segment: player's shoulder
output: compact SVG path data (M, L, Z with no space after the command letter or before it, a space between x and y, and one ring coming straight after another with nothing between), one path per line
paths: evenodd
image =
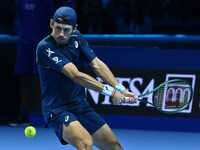
M51 36L50 35L46 37L40 41L38 45L38 49L49 47L53 47L55 44L55 42Z
M70 37L71 38L78 38L78 39L82 37L81 33L77 30L71 34Z

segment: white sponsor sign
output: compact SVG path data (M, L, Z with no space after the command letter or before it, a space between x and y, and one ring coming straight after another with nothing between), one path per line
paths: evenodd
M136 82L140 84L142 87L144 79L139 77L134 78L126 77L116 77L116 78L121 84L128 83L129 87L128 86L127 90L132 92L136 94L136 95L140 95L150 91L154 89L154 85L155 81L156 80L152 79L150 81L144 90L145 91L140 91L135 85ZM99 102L99 97L100 93L89 89L88 90L95 104L98 104ZM109 96L105 96L104 99L104 101L100 104L105 105L111 105L110 98ZM145 99L146 97L148 101L151 102L152 102L152 100L153 94L149 94L149 95L144 96ZM122 104L122 106L128 106L126 105L133 106L139 106L139 103L135 104ZM101 78L97 77L97 80L102 83L103 81L102 82ZM147 104L147 106L153 107L151 105Z
M188 89L182 90L181 91L178 87L177 89L177 85L170 85L171 87L170 86L167 90L166 88L167 92L166 90L165 93L171 93L169 92L173 93L172 96L172 101L176 99L178 91L180 94L180 101L182 101L184 96L185 96L186 93L188 96L188 100L190 95L191 94L189 90ZM192 81L191 84L194 92L195 83L196 79L196 75L182 74L167 74L166 77L166 81L171 79L174 78L189 79ZM189 106L189 109L185 109L182 111L178 113L191 113L192 110L193 98ZM166 104L164 101L162 107L165 111L166 105ZM165 97L170 95L168 94L165 95L164 93L164 97L163 100L164 100L167 98ZM171 110L173 111L172 108Z
M124 84L129 85L127 89L127 90L136 94L136 95L140 95L150 91L154 89L155 87L155 79L153 78L148 81L148 83L142 92L138 87L139 86L144 87L144 83L143 85L145 79L141 77L129 78L131 77L116 77L116 78L120 83L124 85ZM172 79L172 78L189 79L192 81L192 85L193 91L195 86L196 75L178 74L167 74L166 77L166 81ZM99 104L100 93L89 89L87 89L86 92L88 91L93 100L95 104ZM175 86L171 85L171 88L166 89L169 90L164 92L167 93L171 91L173 91L175 97L177 92L181 93L180 96L183 97L185 93L189 92L187 91L180 91L180 89L178 88L174 88ZM101 103L101 105L111 105L110 98L109 96L104 96L104 100ZM153 93L142 97L146 100L151 103L153 103ZM180 112L181 113L191 113L192 107L192 101L189 106L189 109L186 109ZM132 106L136 107L140 105L140 102L139 102L135 104L123 104L120 106ZM98 77L96 78L99 82L103 83L102 79ZM163 109L165 107L165 103L163 101L162 105ZM148 107L153 107L152 105L148 104L145 105ZM167 95L168 94L164 94L165 97L163 98L165 101L165 98ZM181 98L180 99L181 101Z

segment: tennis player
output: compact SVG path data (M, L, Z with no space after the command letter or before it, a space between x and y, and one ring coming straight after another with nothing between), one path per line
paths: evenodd
M135 94L127 91L124 86L119 83L109 69L94 53L80 33L77 29L76 19L77 20L76 12L71 7L61 7L55 11L54 17L50 21L50 26L52 29L52 33L40 42L37 48L37 60L41 84L42 98L42 109L45 121L49 124L49 126L54 128L59 139L62 144L66 144L68 143L74 146L79 150L91 150L93 145L94 145L101 149L118 150L123 149L108 124L93 110L85 99L85 87L100 92L105 95L111 96L113 104L120 104L124 101L128 103L134 103L136 98ZM83 68L83 62L87 61L97 76L101 77L107 84L102 84L92 77L82 72ZM130 98L125 99L125 96Z

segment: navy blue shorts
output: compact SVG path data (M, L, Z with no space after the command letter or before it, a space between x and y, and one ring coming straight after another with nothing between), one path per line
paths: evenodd
M16 58L15 70L15 74L25 75L29 75L38 74L38 69L36 61L36 54L37 42L31 42L33 43L27 42L28 43L20 41L19 41L17 53Z
M79 121L81 124L90 134L91 135L94 133L106 123L104 119L100 116L89 106L88 107L83 109L79 109L76 111L70 112L72 111L64 111L58 114L56 114L53 112L51 112L51 118L48 122L49 126L54 128L55 132L61 143L61 144L65 145L68 144L62 137L63 124L66 126L70 125L68 124L74 121Z

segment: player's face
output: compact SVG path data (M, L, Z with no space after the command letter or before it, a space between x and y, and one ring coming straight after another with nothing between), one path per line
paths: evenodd
M62 44L67 44L69 40L71 33L76 30L74 30L72 25L61 24L56 22L51 22L52 34L51 34L56 41L57 43Z

